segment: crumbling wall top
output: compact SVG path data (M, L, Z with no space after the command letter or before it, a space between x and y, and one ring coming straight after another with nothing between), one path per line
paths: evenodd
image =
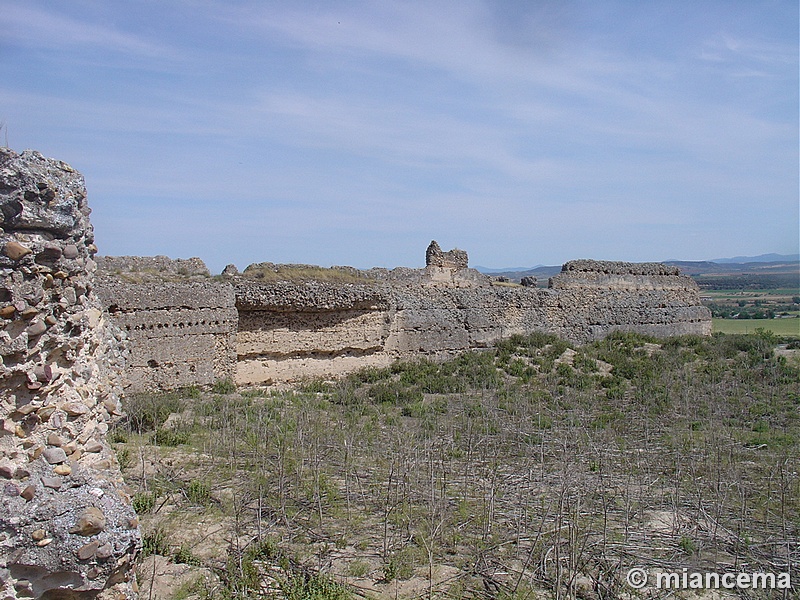
M173 259L159 254L158 256L97 256L98 275L105 277L114 277L130 283L154 283L165 281L200 280L210 278L210 273L203 260L197 257L186 259Z
M446 252L442 251L438 243L434 239L428 247L426 251L426 266L433 267L447 268L456 270L468 268L468 256L467 252L456 248Z
M92 229L88 217L91 212L87 204L84 178L65 162L45 158L37 151L27 150L18 155L8 148L0 148L0 176L3 186L0 196L0 210L2 214L2 229L6 232L29 232L51 238L65 239L73 235L86 236L89 243L93 241Z
M304 282L291 282L281 281L262 284L239 279L234 285L236 293L236 307L241 310L303 311L329 311L366 309L373 310L385 308L389 297L386 289L379 285L366 285L308 281Z
M678 267L666 265L662 263L652 262L637 263L617 261L605 261L585 259L571 260L562 266L562 272L586 272L606 274L651 276L660 275L676 276L681 274Z
M233 288L229 283L212 280L179 282L169 281L154 283L134 283L107 278L97 282L96 291L103 305L110 313L158 310L193 310L213 308L231 308L235 305Z

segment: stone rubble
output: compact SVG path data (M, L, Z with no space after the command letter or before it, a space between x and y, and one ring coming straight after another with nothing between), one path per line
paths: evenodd
M135 596L131 569L140 540L138 524L113 451L105 439L109 427L122 413L119 397L125 360L124 337L107 319L93 290L95 244L83 177L67 164L28 150L20 154L0 147L0 378L0 473L3 499L0 503L0 588L3 598L131 598Z

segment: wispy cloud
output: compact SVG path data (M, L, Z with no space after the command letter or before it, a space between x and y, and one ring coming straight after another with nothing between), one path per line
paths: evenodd
M533 247L560 248L564 259L580 254L619 258L658 258L676 238L692 244L698 256L702 245L749 239L774 220L753 207L769 206L790 221L797 209L797 40L771 34L756 20L726 15L763 9L699 5L677 14L665 3L643 3L631 12L620 3L564 2L403 1L314 3L196 0L143 4L124 11L90 0L63 7L33 0L24 4L0 0L6 31L0 49L0 118L9 121L11 135L33 140L87 171L101 239L128 248L145 240L150 253L166 229L174 231L164 252L211 254L215 267L234 259L266 260L287 252L287 259L345 262L357 253L358 239L380 241L370 256L390 264L412 240L441 234L498 264L524 261ZM762 244L796 238L796 228L781 227L778 237L761 233ZM658 24L652 44L642 24ZM737 248L733 253L779 250ZM725 255L718 246L707 255Z
M162 61L182 58L181 54L172 46L140 35L136 35L94 22L83 21L70 16L66 12L67 5L60 11L40 9L33 5L5 0L1 3L3 15L4 33L4 44L13 44L25 47L46 48L57 50L65 50L76 47L94 51L153 59Z
M769 65L785 66L798 63L797 46L778 42L749 39L735 36L722 32L705 41L700 55L703 59L720 62L729 61L735 62L743 59Z

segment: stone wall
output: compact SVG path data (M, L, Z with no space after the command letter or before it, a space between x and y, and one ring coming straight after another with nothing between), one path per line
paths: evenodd
M233 379L235 375L236 351L235 343L238 319L233 288L228 284L215 281L206 276L197 280L190 274L182 281L156 281L161 275L170 280L181 267L168 260L159 260L159 267L150 266L147 271L147 282L131 284L130 279L141 276L144 271L117 270L120 265L133 263L127 261L104 259L101 263L104 270L97 283L97 292L111 321L126 334L130 351L124 384L127 393L188 387L192 385L207 386L218 380ZM201 260L193 274L207 270ZM116 266L113 271L105 271L110 263Z
M710 313L700 304L699 291L692 279L663 264L581 260L565 263L561 273L550 280L548 287L496 285L490 278L468 267L466 252L455 250L443 253L435 241L427 248L425 269L362 270L340 267L327 270L312 266L263 263L249 266L241 276L232 268L220 282L209 278L201 260L174 261L164 258L103 258L98 290L109 316L128 336L131 356L126 374L130 392L209 384L231 376L239 385L294 381L307 377L339 375L366 366L385 366L398 359L445 355L485 346L510 335L545 330L580 344L619 331L636 331L660 337L683 334L710 335ZM336 281L302 280L311 276L329 276ZM280 280L284 275L301 280Z
M127 393L164 390L195 385L205 386L221 380L234 378L236 356L235 339L238 318L233 290L229 284L212 279L204 262L200 258L172 259L165 256L145 257L131 256L97 257L98 271L96 290L109 319L125 333L129 350L128 364L123 385Z
M403 276L385 276L370 285L296 284L287 282L263 284L236 278L235 283L239 317L237 383L247 384L294 380L304 377L341 374L365 366L382 366L402 358L446 355L469 349L486 347L497 340L515 334L543 331L557 334L578 344L603 337L614 331L636 331L661 337L684 334L710 335L710 312L700 305L699 291L693 280L664 265L577 261L565 264L563 272L551 280L549 288L492 285L488 278L475 277L468 269L446 269L455 280L452 285L438 271L431 276L430 267L415 273L403 272Z
M468 254L464 251L456 248L446 252L442 251L438 243L434 239L429 245L426 251L426 267L435 267L459 270L468 268Z
M711 335L711 318L709 310L701 305L698 285L690 277L681 275L679 269L659 263L634 263L582 260L566 262L561 273L550 279L548 303L548 331L579 343L602 338L614 331L633 331L658 337L665 337L687 334Z
M133 596L132 562L140 541L138 525L113 452L104 438L110 424L121 415L119 393L124 357L121 332L110 326L93 291L94 245L83 178L67 164L27 151L20 155L0 147L0 208L2 215L0 234L0 425L0 586L3 598L123 598Z
M131 357L127 374L129 390L138 391L207 384L231 376L238 384L257 384L297 380L306 377L339 375L365 366L385 366L398 359L420 356L440 356L485 346L512 334L546 330L579 344L604 337L614 330L635 331L661 337L683 334L710 334L710 313L700 304L699 291L692 279L660 263L631 263L579 260L565 264L560 274L550 280L548 287L498 285L460 261L428 265L423 269L380 269L346 272L354 283L323 281L267 281L252 274L268 271L271 277L326 271L309 265L250 265L243 276L234 273L218 282L202 275L204 264L178 282L174 274L185 267L161 258L157 264L127 259L103 259L114 265L114 277L104 276L98 285L108 316L128 334ZM337 267L330 272L338 278L346 271ZM126 264L139 266L134 272L121 268ZM145 276L145 283L130 283Z

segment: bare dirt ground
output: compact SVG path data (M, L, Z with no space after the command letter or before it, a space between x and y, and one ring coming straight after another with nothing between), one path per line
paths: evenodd
M308 598L669 598L724 598L728 590L660 590L652 585L657 572L789 572L800 581L800 449L800 371L795 357L775 351L780 341L756 336L721 336L658 341L628 334L579 348L547 336L513 339L488 352L465 354L445 363L415 362L368 370L335 382L315 380L291 390L185 390L179 393L128 399L129 422L111 434L127 480L133 486L146 540L139 572L143 599L263 597ZM626 582L626 571L637 566L647 568L649 585L638 591ZM740 598L778 598L772 590L747 590Z

